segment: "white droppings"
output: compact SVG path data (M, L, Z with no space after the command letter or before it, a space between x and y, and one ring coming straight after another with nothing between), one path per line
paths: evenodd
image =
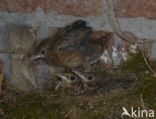
M108 64L112 64L112 61L109 55L107 50L105 49L103 53L100 57L100 60L105 63Z

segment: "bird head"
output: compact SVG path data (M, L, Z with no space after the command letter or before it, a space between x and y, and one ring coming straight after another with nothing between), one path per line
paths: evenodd
M62 72L64 73L59 73L55 74L57 78L58 76L59 80L60 78L62 83L63 88L72 88L79 85L80 84L80 80L78 76L77 76L71 72Z

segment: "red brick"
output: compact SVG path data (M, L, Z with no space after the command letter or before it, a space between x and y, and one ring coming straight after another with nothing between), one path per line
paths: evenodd
M49 12L47 11L53 10L57 12L59 14L67 15L82 16L88 16L92 15L99 16L103 15L104 11L103 1L101 0L0 0L0 9L1 11L18 12L30 12L35 10L39 7L45 11L43 12Z
M117 12L117 16L124 17L144 17L154 19L156 19L156 0L117 0L117 7L116 5L117 9L116 7Z

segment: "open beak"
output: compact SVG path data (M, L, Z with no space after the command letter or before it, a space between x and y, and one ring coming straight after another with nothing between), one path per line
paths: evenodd
M36 60L41 58L45 58L45 56L43 55L35 55L37 56L33 56L29 59L34 60Z
M80 72L76 71L71 71L76 75L82 80L86 82L88 82L88 80L84 77L86 76L83 76Z
M64 75L60 74L59 75L58 73L54 75L56 76L62 80L64 80L69 83L70 83L70 80L66 77Z

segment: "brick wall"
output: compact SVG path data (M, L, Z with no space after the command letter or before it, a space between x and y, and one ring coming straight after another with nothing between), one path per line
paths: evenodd
M37 8L41 8L45 13L50 13L48 12L54 11L58 13L60 15L64 15L83 16L100 16L104 15L104 4L107 4L105 0L65 0L67 1L61 0L17 0L7 0L3 1L1 0L0 3L0 11L6 12L4 11L11 12L28 12L30 13L36 11ZM130 17L128 18L135 17L144 17L152 19L156 19L156 1L154 0L136 0L132 2L131 0L114 0L114 2L116 5L116 7L117 15L121 17Z
M8 48L12 47L11 44L11 37L12 31L18 30L22 26L27 28L28 31L30 27L34 29L38 40L41 40L46 37L54 33L57 28L63 27L68 24L78 19L82 19L86 20L89 26L93 27L93 30L97 33L105 31L113 33L110 23L108 0L0 0L0 48ZM139 38L144 38L148 40L156 40L156 0L113 0L115 7L114 9L120 25L122 31L127 33L132 34ZM3 62L4 71L8 74L9 78L12 74L11 67L11 60L9 54L0 53L0 61ZM156 44L154 43L147 48L149 53L149 57L156 60ZM115 47L118 43L122 44L122 40L114 34L114 43Z
M129 0L117 0L117 4L116 8L117 10L117 15L121 17L130 17L128 18L137 17L143 17L151 19L156 19L156 1L154 0L133 0L135 1Z
M101 15L99 16L103 15L104 12L103 7L103 1L101 0L66 0L6 0L1 2L0 3L0 9L1 11L18 12L32 12L36 10L39 7L46 13L50 12L52 10L57 12L58 14L62 15L66 15L83 16L88 16L92 15L96 16Z

